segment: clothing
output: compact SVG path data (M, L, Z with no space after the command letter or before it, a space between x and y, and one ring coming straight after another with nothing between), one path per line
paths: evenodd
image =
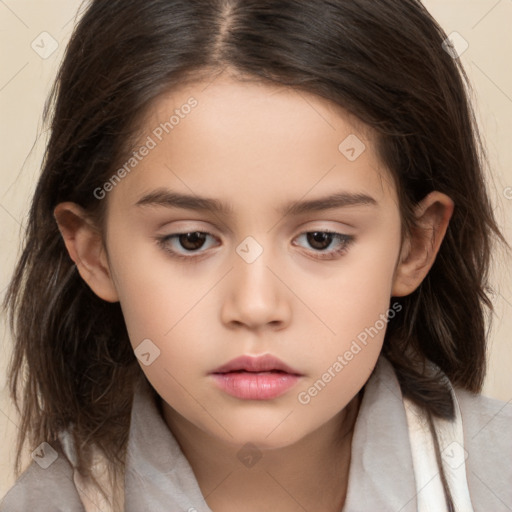
M391 364L381 355L374 371L367 383L354 429L347 495L343 512L412 512L417 510L418 504L406 411L400 388ZM127 468L125 480L125 512L156 512L183 511L211 512L203 498L193 471L174 437L162 418L152 388L143 379L134 396L128 445ZM462 418L467 479L474 512L510 512L512 508L512 405L455 388ZM85 512L73 480L73 468L61 445L57 445L58 459L45 470L34 461L17 481L0 505L0 512Z

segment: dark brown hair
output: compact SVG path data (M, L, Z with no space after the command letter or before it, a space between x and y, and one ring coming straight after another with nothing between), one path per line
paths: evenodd
M388 325L383 351L394 366L403 392L433 415L450 418L453 412L449 392L441 374L429 372L427 362L433 361L453 384L474 392L481 390L486 362L486 308L493 308L486 291L491 248L495 238L504 241L496 224L485 188L482 146L467 94L467 78L458 59L454 59L441 46L447 36L418 0L92 0L72 36L43 116L52 129L41 174L32 202L23 250L5 299L15 343L9 374L11 392L21 411L17 464L27 435L31 446L55 439L61 429L71 429L77 441L81 470L87 472L90 442L96 444L116 467L123 467L134 381L142 373L130 345L119 304L102 302L84 283L69 257L52 214L58 202L73 201L85 208L101 223L105 201L99 201L92 192L110 178L130 149L140 120L150 103L173 87L229 69L249 79L286 85L332 101L367 124L375 132L380 157L395 179L405 233L414 227L412 207L430 191L439 190L454 199L455 211L434 266L414 294L398 299L404 309Z

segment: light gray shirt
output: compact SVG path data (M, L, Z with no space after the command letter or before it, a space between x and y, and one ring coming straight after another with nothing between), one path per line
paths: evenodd
M342 512L412 512L417 510L416 488L406 416L400 388L391 364L381 355L374 371L367 383L354 430L346 501ZM128 445L125 481L125 512L158 512L183 511L212 512L205 501L191 467L161 415L152 389L145 379L141 379L134 394ZM512 512L512 404L477 395L455 388L462 415L467 479L474 512ZM73 468L60 445L56 442L57 459L44 470L35 460L22 474L0 505L0 512L85 512L72 478Z

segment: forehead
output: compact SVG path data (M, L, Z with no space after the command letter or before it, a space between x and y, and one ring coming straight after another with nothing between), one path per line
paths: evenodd
M380 198L396 202L396 195L390 174L383 166L376 152L375 139L371 129L336 104L312 94L288 87L266 83L241 81L221 75L212 82L194 82L185 84L162 95L153 101L139 124L138 139L133 150L149 147L113 194L117 195L123 188L125 200L134 203L142 194L164 185L185 193L219 197L231 208L238 203L247 205L253 200L265 198L270 203L275 199L296 199L305 195L341 189L356 193L368 192Z

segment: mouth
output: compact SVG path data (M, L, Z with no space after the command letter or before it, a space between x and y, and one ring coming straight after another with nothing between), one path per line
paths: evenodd
M261 357L241 356L214 370L211 374L217 386L226 393L234 397L245 400L270 400L282 395L295 386L302 376L298 371L292 368L273 356L266 355Z
M253 371L242 369L238 370L234 370L227 372L212 372L215 374L237 373L244 373L255 374L253 373L262 374L272 374L276 373L285 374L289 374L291 373L279 370L259 371Z
M301 373L297 370L289 366L274 356L268 354L256 357L246 355L236 358L216 369L212 373L214 374L237 373L284 373L292 375L301 376Z

